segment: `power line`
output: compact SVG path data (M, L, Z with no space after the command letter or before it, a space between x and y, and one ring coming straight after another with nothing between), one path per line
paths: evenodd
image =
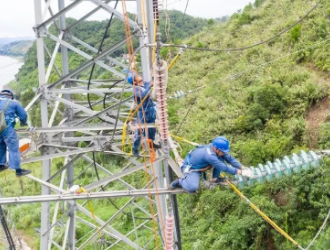
M187 0L186 6L183 14L185 17L186 12L189 2L189 0Z
M220 52L226 52L241 51L255 47L266 43L271 41L285 33L294 27L301 22L312 12L316 9L323 0L321 0L316 4L301 18L288 27L284 29L272 37L265 40L252 45L245 46L240 48L235 48L219 49L201 48L184 45L165 44L162 46L170 47L174 47L188 49L203 51ZM188 3L190 1L189 0L186 2Z
M182 126L191 110L196 101L198 97L198 95L196 95L194 99L186 113L179 126L176 132L176 135L178 135L180 130L181 130Z
M268 65L281 60L292 55L299 53L308 49L310 49L321 45L326 43L330 41L330 38L325 40L318 43L316 43L312 45L299 50L294 51L285 55L263 63L256 65L246 70L233 74L224 77L219 80L220 81L231 79L234 79L239 77L246 73L251 72L257 69ZM179 94L168 97L167 99L176 99L180 98L197 91L203 88L207 87L207 85L203 85L191 90L190 90L186 92L181 91L181 90L176 92Z
M114 13L112 13L106 27L105 31L103 35L103 37L99 46L97 53L98 55L102 50L103 44L107 36L107 34L111 26L112 21L113 19ZM94 71L96 64L97 63L94 63L91 70L88 81L87 88L89 91L90 87L91 81ZM91 110L94 110L91 104L90 96L89 92L87 95L88 104ZM117 0L115 4L114 9L116 9L118 4L119 0ZM102 120L101 117L100 119Z
M319 229L317 233L313 239L310 243L306 248L305 250L307 250L313 245L315 241L321 233L324 228L325 227L328 220L330 216L330 208L329 211L323 223Z

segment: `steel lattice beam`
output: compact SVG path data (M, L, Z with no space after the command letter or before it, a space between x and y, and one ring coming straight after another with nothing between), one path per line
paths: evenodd
M153 42L153 1L136 0L137 22L128 18L128 23L133 35L108 48L102 48L101 52L76 35L72 35L74 29L86 19L100 10L105 11L119 20L124 21L125 15L114 8L111 0L83 0L94 4L95 8L82 13L80 18L67 26L66 19L67 15L84 1L76 0L65 6L65 0L34 0L35 6L37 46L38 55L39 87L38 93L25 110L29 110L38 100L41 106L42 127L36 127L29 131L19 131L23 134L29 132L40 135L37 147L41 152L41 156L23 159L22 163L43 162L42 178L28 176L34 181L39 182L42 186L42 194L26 197L0 198L0 204L15 204L35 202L42 202L40 248L49 250L53 247L60 249L79 249L93 243L97 228L102 227L102 232L113 241L106 249L125 244L133 249L145 249L154 239L148 238L147 243L140 247L137 230L148 228L147 222L136 223L133 207L146 214L148 218L152 217L151 213L144 203L157 207L156 218L163 221L168 210L165 195L184 192L180 190L172 191L165 188L163 166L167 167L167 158L161 151L153 163L149 162L149 151L145 158L148 162L146 164L122 151L122 132L125 127L124 122L128 117L133 100L132 95L132 87L122 80L127 76L121 71L130 67L113 56L114 52L125 47L128 40L138 37L140 45L135 52L141 54L141 67L146 81L151 79L151 49L144 46ZM77 200L115 198L122 199L126 197L131 197L130 201L122 202L119 210L103 221L96 214L96 217ZM116 230L111 223L129 207L131 208L132 222L128 231ZM93 79L90 82L81 77L82 73L89 72L95 64L102 70L111 72L111 80ZM66 193L68 189L79 182L87 174L92 174L84 188L88 191L100 191L79 195ZM82 223L93 230L87 238L75 239L76 223ZM100 163L99 155L106 155L125 165L118 170L106 162ZM151 179L148 190L143 182L130 183L129 175L133 178L141 173ZM85 60L75 68L69 67L70 57L74 54ZM64 164L56 170L52 168L51 159L63 158ZM60 244L56 239L56 228L62 226L64 234ZM142 12L146 13L146 28L142 31ZM47 48L44 43L44 38L51 39L54 43ZM56 29L52 34L48 29L54 22ZM61 59L61 68L55 64L59 55ZM59 76L58 80L52 82L54 72ZM153 128L156 124L146 124L143 128ZM106 190L114 184L119 190ZM54 202L54 213L50 213L50 205ZM171 166L178 172L177 165L171 161ZM157 237L164 237L162 228ZM65 213L60 215L60 205ZM52 5L58 2L58 10ZM50 12L50 17L46 18L46 12ZM87 102L86 96L93 95ZM130 126L130 131L137 128ZM84 142L87 146L79 147ZM161 195L157 200L154 195ZM131 133L127 138L132 139ZM79 215L83 214L83 220Z

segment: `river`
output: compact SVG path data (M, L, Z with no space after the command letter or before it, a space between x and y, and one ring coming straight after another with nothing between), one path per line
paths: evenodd
M0 56L0 88L1 90L3 86L7 84L11 81L15 79L15 76L18 72L23 63L15 58L4 56Z

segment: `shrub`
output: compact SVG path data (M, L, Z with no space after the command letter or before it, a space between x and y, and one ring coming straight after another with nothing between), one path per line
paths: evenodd
M291 29L290 34L290 38L291 42L295 43L296 42L298 41L301 35L301 24L299 24L297 25Z

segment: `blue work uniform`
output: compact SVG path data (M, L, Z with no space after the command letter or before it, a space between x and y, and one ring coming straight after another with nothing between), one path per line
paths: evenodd
M138 124L141 123L139 122L144 123L144 118L145 116L145 122L148 123L155 123L156 119L156 112L155 105L149 95L139 109L136 116ZM133 97L138 106L142 101L148 94L151 88L149 82L145 82L143 86L133 86ZM141 131L142 130L138 129L134 131L133 148L133 152L134 154L138 154L138 150L141 143ZM156 128L148 128L148 139L155 140L156 130ZM145 137L145 132L142 128L143 134ZM143 110L144 111L144 117L143 115Z
M27 114L23 107L16 101L10 99L6 96L0 95L0 110L3 110L8 100L9 102L7 108L4 113L7 126L4 131L0 135L0 165L5 165L7 162L7 156L6 152L8 147L9 159L9 167L12 169L20 169L21 158L21 154L19 148L19 141L16 132L14 128L16 123L15 119L17 116L20 120L21 124L26 124L27 120Z
M179 179L179 184L186 190L189 192L194 192L198 189L199 185L199 180L202 173L200 170L204 169L209 166L213 166L213 178L219 177L221 171L229 173L233 175L237 174L237 170L241 168L242 164L229 154L225 154L223 157L218 157L211 147L211 143L209 145L198 147L189 153L185 159L181 168L181 169L184 174L184 178ZM185 174L185 170L189 165L190 167L189 171ZM232 166L230 166L224 163L226 162Z

